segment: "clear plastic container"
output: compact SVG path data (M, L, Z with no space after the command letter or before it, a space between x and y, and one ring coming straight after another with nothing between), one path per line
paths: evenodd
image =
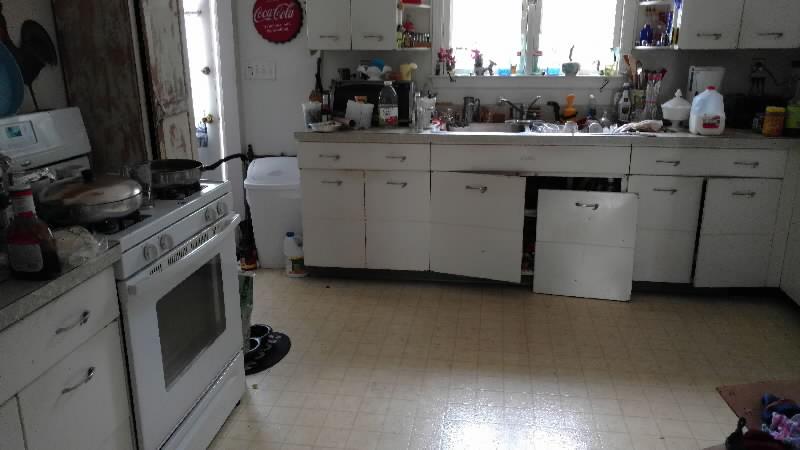
M305 277L307 274L304 263L304 258L302 244L302 240L292 232L287 232L284 241L284 253L286 260L286 265L285 270L288 277L295 278Z
M722 95L717 91L715 86L709 86L704 92L696 96L693 100L690 115L690 132L694 134L711 136L720 135L724 132L726 117L724 109L724 100Z
M399 102L397 92L392 86L392 81L385 81L379 96L379 126L387 128L394 128L398 126L399 122Z

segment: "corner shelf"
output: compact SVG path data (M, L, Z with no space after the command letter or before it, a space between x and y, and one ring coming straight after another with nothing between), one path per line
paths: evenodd
M402 7L405 9L423 9L427 10L431 9L431 5L427 4L420 4L402 3Z

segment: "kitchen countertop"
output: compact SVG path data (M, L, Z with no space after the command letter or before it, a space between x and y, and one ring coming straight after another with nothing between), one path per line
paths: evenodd
M45 281L26 281L9 278L9 273L0 268L0 331L4 330L25 317L109 267L121 258L120 246L114 245L99 255L80 266L66 267L57 279Z
M295 139L300 142L323 143L359 143L404 144L481 145L530 145L553 146L595 146L600 145L615 146L660 147L677 148L684 147L770 149L778 150L800 148L800 139L790 138L767 138L747 130L737 130L729 129L721 136L701 136L680 132L628 134L624 135L566 134L499 133L453 132L428 132L418 133L408 128L388 129L375 129L329 133L299 132L295 133Z

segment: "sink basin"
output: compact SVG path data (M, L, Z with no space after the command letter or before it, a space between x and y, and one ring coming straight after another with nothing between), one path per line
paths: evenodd
M452 128L450 132L475 133L523 133L525 129L519 129L520 127L515 128L515 125L503 123L474 123L466 127L456 128Z

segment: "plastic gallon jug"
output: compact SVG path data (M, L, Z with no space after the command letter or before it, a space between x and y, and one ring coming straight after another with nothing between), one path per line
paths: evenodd
M690 132L694 134L711 136L720 135L724 132L726 118L724 108L723 96L718 92L714 86L709 86L704 92L696 96L693 100L690 115Z
M288 277L298 278L308 276L304 265L304 259L302 245L302 241L292 232L287 232L284 241L284 253L286 260L286 273Z

